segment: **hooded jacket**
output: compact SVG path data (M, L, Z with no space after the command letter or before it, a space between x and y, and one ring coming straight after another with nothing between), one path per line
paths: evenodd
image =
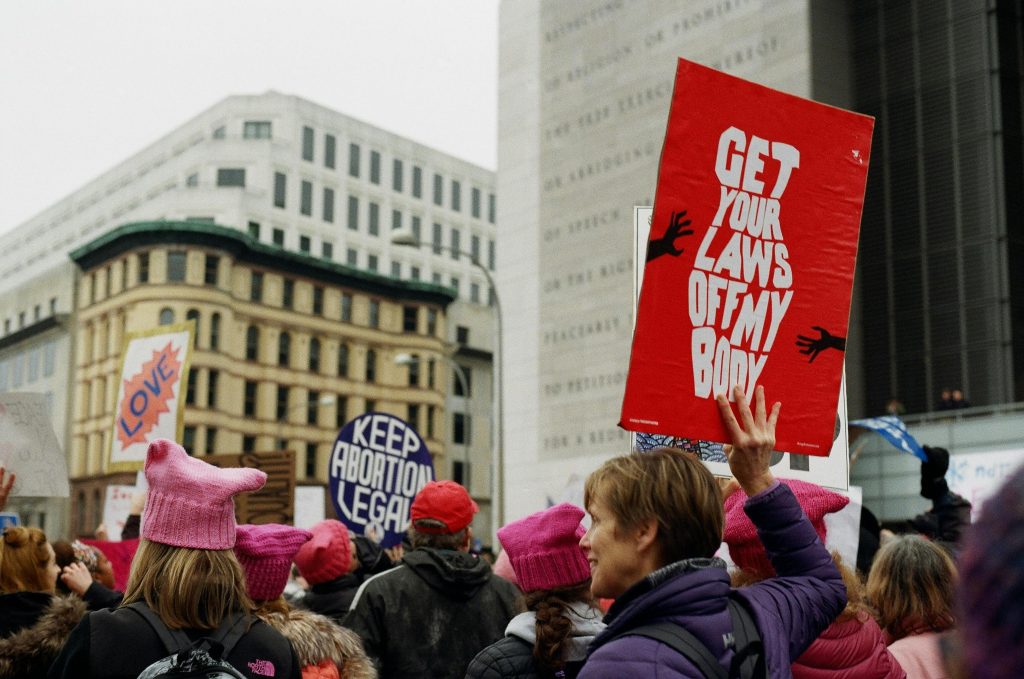
M466 679L540 679L540 674L533 656L533 648L536 641L536 612L528 611L513 618L506 629L504 638L481 651L470 664L466 674ZM572 622L572 631L563 656L567 663L566 676L575 676L586 657L588 647L593 640L605 627L601 611L582 602L575 602L567 612L567 616Z
M358 559L360 565L355 572L346 574L330 581L312 585L309 591L296 603L301 607L330 618L339 623L344 619L359 588L366 579L378 573L388 570L394 566L387 554L377 544L362 536L356 536L354 540L356 548L353 558Z
M335 623L327 617L307 611L293 609L286 614L277 612L260 615L261 619L274 628L290 641L303 671L304 679L308 675L315 677L330 675L330 667L336 668L333 674L341 679L376 679L377 673L363 649L360 639L352 632Z
M517 612L518 590L505 580L494 576L487 562L461 551L420 548L406 554L400 566L370 578L359 588L344 624L362 638L367 653L377 664L381 679L408 678L462 677L471 659L481 650L502 637L507 624Z
M869 614L862 612L849 620L837 621L830 625L792 665L793 679L906 679L906 673L887 648L881 628Z
M726 602L732 595L749 609L762 639L768 675L774 679L791 677L790 665L836 617L846 605L845 585L831 558L788 487L777 482L771 488L747 500L743 508L753 522L778 576L733 592L724 562L719 559L692 559L673 563L648 575L617 599L604 619L609 626L595 639L579 679L618 679L622 677L701 678L702 674L687 658L665 644L645 637L627 636L632 629L651 623L665 621L680 625L702 642L726 669L735 653L724 644L732 628Z
M19 592L0 596L0 678L32 679L45 676L50 665L57 656L69 634L86 612L86 604L76 597L62 597L40 592Z

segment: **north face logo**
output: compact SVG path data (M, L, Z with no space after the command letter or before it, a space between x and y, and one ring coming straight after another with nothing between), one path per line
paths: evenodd
M275 677L275 669L272 662L265 660L257 660L246 663L252 673L262 676L271 677Z

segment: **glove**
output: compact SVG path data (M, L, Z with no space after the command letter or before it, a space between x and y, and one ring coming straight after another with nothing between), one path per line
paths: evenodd
M945 448L924 446L924 450L927 460L921 463L921 496L928 499L935 500L949 492L948 485L944 479L949 466L949 452Z

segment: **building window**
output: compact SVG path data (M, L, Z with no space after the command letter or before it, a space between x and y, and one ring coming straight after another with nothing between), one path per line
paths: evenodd
M252 271L251 275L250 286L250 300L256 302L262 302L263 280L263 272Z
M458 229L452 228L450 236L450 255L452 259L457 260L460 258L461 251L460 238L460 233Z
M419 266L411 266L410 271L410 276L412 280L419 281L421 277L421 270Z
M299 239L299 248L301 252L305 253L309 253L311 249L311 239L309 236L301 235Z
M496 201L495 196L492 192L488 196L488 221L492 224L494 224L496 220Z
M350 293L342 293L340 302L341 306L340 311L341 322L351 323L352 319L353 297Z
M206 285L217 286L218 282L219 256L207 254L205 257L204 276L204 282Z
M403 306L403 331L409 333L416 333L418 330L418 307L414 306Z
M469 345L469 327L460 325L456 327L456 342L461 345Z
M322 204L322 216L324 221L330 223L334 223L334 190L324 186Z
M183 433L182 446L190 456L194 456L195 452L194 450L196 429L196 426L184 426ZM97 500L97 507L98 505L98 498Z
M146 283L149 279L149 252L141 252L138 256L139 267L138 274L138 283Z
M275 207L282 208L286 208L286 183L287 181L285 173L275 172L274 175L274 198L273 203Z
M307 216L312 216L312 183L308 181L301 181L300 208L300 213Z
M302 159L308 161L314 161L314 130L307 126L302 127Z
M57 313L57 297L51 297L49 301L49 313L51 317ZM127 265L125 262L125 268L121 271L125 272Z
M336 139L334 135L329 134L325 134L324 141L324 166L333 170L336 166Z
M279 228L274 228L272 231L272 241L275 246L284 248L285 238L285 234L283 229Z
M370 235L379 235L379 222L380 212L379 205L375 202L369 202L368 231Z
M279 337L278 356L278 366L288 367L290 359L290 335L286 332L282 332Z
M353 267L358 267L358 251L353 248L348 248L346 252L346 265Z
M199 369L193 369L189 371L186 387L186 396L185 401L186 405L195 405L195 395L196 377Z
M453 413L453 436L452 434L453 443L469 445L471 437L470 434L470 417L463 413Z
M276 420L279 422L283 422L288 413L288 387L278 384L276 394Z
M255 447L256 437L251 435L244 435L243 438L243 443L242 447L244 453L251 453L255 451Z
M217 176L217 186L222 187L245 187L246 170L243 168L219 168Z
M45 343L43 350L43 373L44 377L52 376L55 370L56 348L56 343L52 341Z
M366 354L365 377L365 382L372 383L376 381L376 364L377 360L376 351L373 349L367 349Z
M488 242L488 267L491 271L495 271L496 252L496 248L495 241L491 238Z
M418 356L414 354L411 357L411 361L408 365L408 385L412 387L418 387L419 383L420 365Z
M243 138L248 139L270 139L272 136L272 131L271 122L267 121L245 121L243 127Z
M319 391L311 390L307 394L306 411L306 423L310 425L316 425L318 420L317 415L319 406L320 396Z
M374 254L369 254L367 258L367 267L370 271L374 272L378 272L378 255Z
M314 286L312 298L312 312L316 315L322 315L323 311L324 289L320 286Z
M321 344L318 338L312 338L310 341L308 367L311 372L319 372L320 368L320 362Z
M372 328L378 328L380 319L380 302L377 300L369 300L368 311L368 325Z
M475 234L471 234L471 244L470 251L471 257L474 262L479 262L480 256L480 248L481 244L480 237Z
M188 309L185 318L194 322L195 334L196 339L195 343L198 347L198 339L200 332L200 315L198 309Z
M431 405L427 409L427 413L426 430L427 438L431 439L435 438L435 429L436 407Z
M349 195L348 198L348 204L347 225L348 229L356 231L358 228L358 220L359 202L357 197Z
M257 327L251 324L247 329L246 334L246 359L250 361L254 361L258 360L259 352L259 331Z
M159 313L159 325L163 326L166 325L170 325L174 323L174 313L172 309L168 308L163 308Z
M333 243L328 241L324 241L321 248L322 250L322 258L327 259L332 259L333 255Z
M392 186L394 191L399 192L403 192L403 162L399 159L395 158L393 161Z
M421 239L421 218L418 216L412 216L412 231L415 239L418 243Z
M406 421L411 425L414 430L419 431L419 404L408 404L407 407Z
M433 203L438 206L443 206L443 179L440 175L435 173L433 176Z
M371 399L366 399L364 405L364 412L369 413L376 412L377 408L377 404L375 400Z
M472 303L479 304L480 302L480 288L479 284L475 282L471 282L470 289L470 300Z
M167 255L167 280L170 282L184 282L186 275L186 271L187 253L183 251L170 251Z
M412 195L417 198L422 198L422 168L414 165L412 175Z
M353 143L349 145L349 175L358 178L360 173L360 149L359 145Z
M214 129L212 134L212 138L217 139L224 139L226 136L226 129L223 125Z
M392 212L392 230L396 230L402 228L402 214L400 210L394 209Z
M217 401L217 387L219 379L219 370L210 369L208 372L207 395L207 406L215 409Z
M456 276L452 276L450 280L450 287L454 289L457 295L460 291L460 279Z
M283 279L282 292L282 306L287 309L292 309L294 304L294 290L295 284L294 280L285 278L287 279Z
M260 238L260 223L253 221L249 221L247 228L249 236L257 240Z
M349 374L349 348L347 344L341 343L338 348L338 359L337 368L338 376L344 378L348 378Z
M335 428L340 430L342 428L347 424L347 413L348 407L347 398L343 396L336 396L336 413Z
M305 457L304 472L306 478L315 478L316 474L317 461L316 457L317 447L315 443L307 442L305 448Z
M433 223L432 240L432 248L434 254L441 254L442 250L442 225L438 223Z
M379 152L371 150L370 155L370 181L374 184L380 184L381 157Z
M480 218L481 214L481 192L479 188L473 187L471 190L471 215L475 218Z
M199 186L199 173L192 173L187 176L186 180L185 185L190 188L194 188Z
M246 381L244 388L244 401L243 414L247 417L255 417L257 408L257 383L254 381Z
M217 427L206 427L206 455L211 455L215 452L217 432Z
M461 185L459 181L453 179L451 183L451 209L456 212L461 211Z
M466 365L456 364L461 369L465 384L465 388L463 388L462 380L458 379L458 374L455 377L454 395L462 397L471 397L472 393L472 369Z
M209 346L210 350L219 350L219 342L220 324L221 318L220 314L215 312L211 315L210 339Z
M391 276L394 278L401 278L401 263L397 261L392 261L391 266Z
M428 308L427 313L427 324L426 333L430 336L436 336L437 332L438 316L437 310L432 308Z
M456 460L452 460L452 480L465 487L469 487L470 483L470 478L469 474L470 466L468 461Z

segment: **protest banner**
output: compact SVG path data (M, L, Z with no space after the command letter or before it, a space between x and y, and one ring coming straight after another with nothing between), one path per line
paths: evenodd
M783 478L796 479L813 483L845 493L849 492L849 460L845 382L845 376L841 385L839 402L837 407L835 436L828 457L777 453L772 457L771 466L774 474ZM632 451L642 451L664 446L684 449L697 455L716 476L727 477L732 476L721 443L647 432L631 432L630 442ZM634 320L643 279L644 268L643 264L649 238L653 208L648 206L635 206L634 211Z
M295 528L309 529L316 524L325 519L325 508L326 496L324 487L319 485L313 486L297 486L295 490L295 509L294 524Z
M187 382L196 323L190 320L184 323L164 326L141 332L127 334L122 350L122 368L114 414L114 420L107 468L112 471L135 471L143 466L149 442L159 438L181 440L184 409L183 391Z
M425 443L410 424L392 415L374 412L364 414L347 423L339 433L330 459L329 474L331 496L338 518L357 534L373 539L386 548L399 544L408 526L412 500L423 486L434 478L433 461Z
M778 450L805 455L827 456L832 447L841 380L861 210L871 142L872 119L766 88L680 59L659 171L650 239L644 257L646 263L620 425L626 429L722 442L727 438L713 399L738 383L752 399L755 385L764 385L770 401L782 401L786 412L776 432Z
M65 455L53 430L48 410L46 395L39 393L10 393L0 393L0 465L17 477L11 492L11 497L69 497L69 484Z
M102 522L107 527L108 540L114 542L120 541L122 531L131 509L133 495L136 489L134 486L124 485L107 485L106 490Z
M1002 486L1004 482L1024 464L1024 449L1017 449L976 452L967 452L951 455L949 468L946 475L946 479L951 491L963 497L972 503L972 517L977 518L982 510L985 502L989 498Z

